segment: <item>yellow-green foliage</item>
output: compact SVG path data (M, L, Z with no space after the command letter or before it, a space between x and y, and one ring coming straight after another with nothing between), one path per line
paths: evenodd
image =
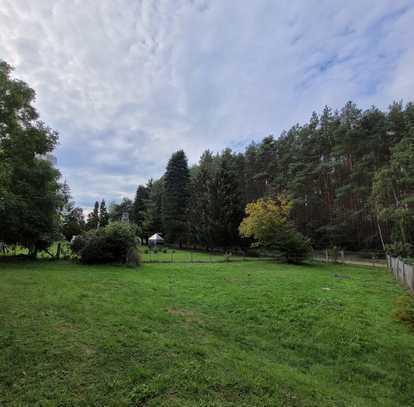
M272 199L268 198L259 200L253 203L248 204L246 208L246 216L239 227L239 231L242 237L253 237L257 242L252 245L266 247L276 251L283 255L286 261L295 263L299 263L308 258L311 252L311 245L309 240L296 231L293 223L289 221L288 216L292 204L286 195L281 195Z
M273 240L276 234L288 225L288 217L290 209L292 205L291 201L284 195L280 195L274 199L267 198L265 199L260 199L247 205L245 211L246 215L239 227L240 235L248 238L252 237L257 241L259 245L269 245Z

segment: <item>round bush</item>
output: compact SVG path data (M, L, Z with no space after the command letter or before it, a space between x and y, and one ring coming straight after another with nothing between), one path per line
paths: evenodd
M79 255L81 263L90 264L115 263L126 263L129 251L136 248L137 244L134 227L126 223L114 222L105 227L98 230L88 232L75 239L72 244L72 249Z

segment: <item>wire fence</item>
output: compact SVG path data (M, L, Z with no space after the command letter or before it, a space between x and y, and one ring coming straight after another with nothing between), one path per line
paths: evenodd
M231 249L226 251L220 248L212 249L208 251L197 248L189 248L181 249L177 247L164 246L155 248L149 248L142 246L138 248L142 263L218 263L233 262L256 261L278 261L283 260L279 253L254 250L248 250L244 251L238 248ZM384 252L378 251L360 251L356 252L341 250L335 249L315 250L312 257L314 261L329 263L339 263L383 267L387 267L387 261ZM45 259L76 259L77 257L72 251L68 242L56 242L46 250L38 253L36 258ZM28 250L19 246L0 246L0 257L11 257L28 256Z
M363 265L379 267L386 267L387 263L385 253L382 251L361 251L355 252L342 250L332 249L328 249L324 250L314 251L313 256L314 260L322 262L331 263L353 264L358 265Z
M264 261L277 259L277 256L258 256L254 257L241 253L235 253L231 251L224 252L212 251L185 250L172 248L164 248L155 250L149 249L140 249L141 258L143 263L222 263L229 262L252 261Z

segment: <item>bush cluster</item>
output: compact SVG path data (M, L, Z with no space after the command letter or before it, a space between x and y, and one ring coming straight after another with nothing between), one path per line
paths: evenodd
M409 243L405 243L396 241L395 243L385 245L385 250L388 255L395 257L401 257L403 258L408 257L414 254L413 246Z
M136 238L134 227L126 223L114 222L103 228L86 232L83 234L74 238L71 244L72 249L79 257L81 262L85 264L120 263L131 265L139 265L139 257L136 249L138 242Z

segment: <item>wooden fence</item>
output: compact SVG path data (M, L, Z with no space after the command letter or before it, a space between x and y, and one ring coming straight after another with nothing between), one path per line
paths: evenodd
M408 287L413 294L414 292L414 266L403 262L400 258L390 257L392 256L387 256L387 262L389 271L393 273L396 278L404 285Z

